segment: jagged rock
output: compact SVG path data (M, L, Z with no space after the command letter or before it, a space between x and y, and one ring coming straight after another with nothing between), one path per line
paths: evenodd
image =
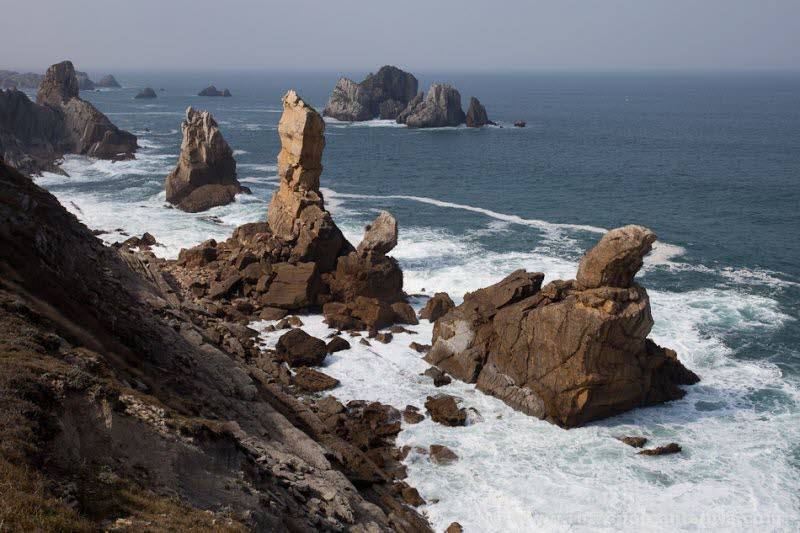
M319 288L319 277L315 263L299 263L295 264L285 263L280 263L273 266L274 277L267 292L263 296L260 302L264 305L286 309L301 309L311 306L316 302L316 298Z
M487 125L494 125L496 124L489 119L485 108L476 97L470 97L470 101L467 113L466 112L465 123L467 127L481 127Z
M409 424L416 424L422 421L425 417L420 413L418 408L411 405L407 405L402 414L404 421Z
M450 85L435 83L430 88L425 98L421 102L416 98L410 102L408 108L398 116L398 122L405 123L408 127L418 128L456 126L464 123L465 115L461 107L461 100L460 93Z
M671 454L679 453L683 450L678 444L673 442L667 445L645 450L638 452L639 455L652 456L668 455Z
M244 191L236 176L236 165L231 148L223 137L216 122L208 111L196 111L190 106L186 111L186 118L181 125L183 136L180 156L176 167L165 180L166 200L182 210L189 212L198 212L234 201L235 195Z
M455 307L455 304L446 292L438 292L427 302L425 306L420 312L419 317L423 319L427 319L431 322L434 322Z
M398 229L396 219L389 213L385 211L381 211L377 218L365 228L365 233L363 238L357 249L358 253L363 254L371 253L386 254L396 247L398 240Z
M301 329L290 329L287 333L283 334L279 339L276 345L276 351L278 356L292 367L307 366L319 366L324 360L328 352L325 344L323 340L311 336Z
M439 395L435 397L428 396L425 403L425 407L432 420L438 423L448 426L465 426L467 417L465 409L459 408L455 398L449 395Z
M78 86L80 90L95 90L95 83L91 80L86 72L75 71L76 78L78 82Z
M522 120L518 120L514 122L514 126L517 127L522 128L526 127L526 122Z
M457 522L452 522L447 528L444 533L463 533L463 527Z
M109 74L105 76L95 83L96 87L109 88L120 88L121 86L117 81L114 76Z
M458 455L445 445L432 444L429 448L429 456L432 463L440 465L448 465L458 461Z
M339 385L339 380L313 369L304 366L299 368L293 378L293 383L298 387L309 392L319 392L332 389Z
M209 264L217 259L217 244L215 240L211 239L189 249L181 249L178 258L178 264L185 267L193 268L202 267Z
M602 237L599 243L583 256L580 262L576 278L579 287L585 289L597 288L602 286L625 288L630 287L638 270L642 267L644 256L649 253L656 239L656 235L644 226L629 225L611 230Z
M495 285L465 295L463 303L439 319L434 326L433 346L425 359L456 378L476 384L478 389L498 397L516 409L566 427L572 427L638 407L680 398L684 393L678 386L697 382L699 378L679 362L674 351L660 347L647 338L653 324L647 292L641 286L582 288L574 281L554 281L541 289L543 274L518 270ZM636 230L638 246L613 246L617 232L587 255L595 259L586 262L587 279L601 279L620 284L630 282L635 271L631 265L641 265L641 252L652 243L649 232ZM600 258L616 258L604 263ZM625 250L621 254L608 251Z
M363 121L379 117L383 119L395 119L399 113L417 93L418 83L417 79L411 74L392 66L383 66L377 73L369 74L360 84L344 77L339 79L324 110L322 115L345 121Z
M618 439L625 444L637 448L642 448L648 441L647 437L635 436L625 436Z
M62 148L63 135L63 117L55 110L47 106L38 105L31 101L24 92L14 89L0 91L0 156L9 164L29 173L39 173L43 171L61 172L54 161L66 151Z
M146 87L140 91L135 95L134 99L148 99L157 98L156 92L150 87Z
M431 345L417 343L416 341L410 343L409 347L419 353L426 353L431 349Z
M330 327L342 330L353 330L378 329L389 326L394 322L395 314L387 303L376 298L369 298L360 296L346 303L340 302L334 302L326 303L323 307L323 313L326 322Z
M206 88L202 90L198 93L198 96L224 97L230 97L231 95L230 91L227 88L221 91L217 89L214 85L211 85Z
M433 381L434 386L439 387L447 385L451 383L452 379L439 369L435 367L430 367L422 374L431 378Z
M347 350L351 348L350 342L339 336L335 336L327 343L327 349L329 353L334 353L340 351Z
M396 122L401 124L405 124L408 117L417 112L422 106L424 102L424 93L419 93L414 96L403 110L399 112L396 118Z
M38 88L43 77L41 74L31 73L19 73L14 71L0 70L0 88L5 89L33 89Z
M389 332L379 332L381 333L377 333L374 337L375 340L382 343L382 344L386 344L390 343L393 339L393 334Z
M325 209L322 195L319 189L319 179L322 172L321 159L325 143L323 118L293 91L288 91L282 100L284 109L278 128L281 141L281 149L278 158L279 189L273 194L268 213L269 225L274 234L292 245L291 261L314 261L321 274L335 269L337 257L352 250L351 246L346 240Z
M402 324L415 325L419 323L414 310L407 302L399 301L390 305L395 314L395 322Z

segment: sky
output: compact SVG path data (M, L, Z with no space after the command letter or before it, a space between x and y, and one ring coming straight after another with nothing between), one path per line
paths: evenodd
M0 0L0 68L40 71L59 60L70 59L82 70L168 69L173 70L369 70L388 63L409 69L451 71L724 70L800 70L800 0L455 0L365 0L123 0Z

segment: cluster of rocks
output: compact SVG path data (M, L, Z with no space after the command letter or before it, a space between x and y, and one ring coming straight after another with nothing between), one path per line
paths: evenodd
M154 89L150 87L145 87L137 93L134 97L134 99L150 99L157 98L157 95Z
M215 206L226 205L234 200L236 193L251 192L237 181L236 166L232 150L223 137L215 120L208 111L199 111L189 107L186 111L186 117L181 126L183 136L180 156L176 167L165 180L166 200L180 209L189 212L203 211Z
M497 397L516 409L566 427L576 426L634 408L681 398L685 392L678 386L696 383L700 379L680 363L675 352L657 345L647 337L653 324L647 291L633 280L657 236L642 226L627 226L610 231L582 258L575 281L555 280L542 288L543 274L518 270L496 284L465 295L463 303L438 319L434 325L433 344L425 359L455 377L476 385L478 389Z
M58 171L57 161L65 154L72 153L113 160L132 158L138 146L135 136L118 128L91 104L79 98L79 84L72 62L66 61L52 66L48 69L39 86L36 103L31 102L23 92L13 89L0 92L0 155L10 164L29 172L37 173L45 170Z
M30 72L26 73L20 73L15 71L5 70L0 70L0 88L5 89L10 89L14 88L19 89L35 89L40 85L43 75Z
M461 106L461 95L455 88L447 84L433 83L426 94L418 93L418 82L416 76L392 66L384 66L375 74L370 74L360 84L344 77L339 79L323 112L323 115L344 121L363 121L378 118L395 120L410 127L417 128L455 126L465 124L469 127L480 127L495 123L490 121L484 106L475 97L471 97L468 112L465 114Z
M223 97L230 97L232 96L230 92L227 88L221 91L217 89L213 84L198 92L198 96Z

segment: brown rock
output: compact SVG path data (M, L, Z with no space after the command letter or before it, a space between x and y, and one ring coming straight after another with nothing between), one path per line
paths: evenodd
M639 455L652 456L656 456L673 454L681 452L682 450L681 446L674 442L667 445L645 450L638 452Z
M404 502L412 506L417 507L426 504L425 500L420 496L416 488L408 486L407 485L401 489L401 494Z
M658 346L647 338L653 324L647 292L640 286L582 289L573 281L555 281L540 289L543 275L517 271L497 284L466 295L463 303L436 322L433 338L434 344L426 359L456 378L475 383L478 389L498 397L514 408L566 427L578 426L588 421L610 416L632 408L680 398L684 393L677 385L695 383L700 378L680 364L674 351ZM619 284L632 277L631 267L642 263L640 253L652 243L649 231L629 228L622 232L611 231L600 252L588 252L594 259L582 262L585 272L602 272L601 278ZM619 245L620 236L630 236L635 245ZM616 258L602 264L601 257Z
M353 301L346 303L334 302L323 305L323 313L328 326L341 330L362 329L376 329L390 326L394 319L394 313L390 306L383 301L373 298L358 297Z
M404 421L409 424L415 424L421 422L425 417L419 411L415 406L407 405L402 414Z
M320 339L311 336L300 329L292 329L280 337L276 346L276 351L278 356L292 367L305 366L318 366L322 363L328 352L325 343Z
M191 268L195 268L205 266L213 261L217 260L217 243L212 239L200 244L192 248L180 250L177 265L184 266Z
M292 315L287 317L286 318L287 322L292 328L302 327L304 324L301 319L297 316L296 315Z
M365 233L363 238L357 249L359 254L374 253L384 255L388 253L397 245L398 237L398 229L396 219L389 213L385 211L381 211L377 218L370 224L366 226Z
M270 284L269 289L260 300L263 305L288 309L299 309L311 306L315 303L319 285L319 278L315 263L300 263L296 264L280 263L272 266L275 276Z
M288 312L284 309L277 308L271 307L266 307L261 309L259 316L260 319L265 320L279 320L285 317Z
M208 296L213 300L230 297L238 288L241 284L242 278L240 274L235 274L221 281L212 283L209 290Z
M383 332L379 333L374 336L375 340L384 344L387 344L391 342L393 338L392 334L388 332Z
M644 437L638 436L627 436L621 437L618 440L632 447L638 448L642 448L648 441L648 439Z
M316 370L304 366L299 368L293 378L294 384L304 390L311 392L319 392L335 388L340 382L336 379Z
M327 343L327 349L329 353L334 353L340 351L347 350L351 348L350 342L339 336L335 336Z
M182 210L189 212L204 211L212 207L230 203L234 200L235 194L244 191L236 177L236 163L231 149L223 137L215 120L207 111L197 111L190 107L186 111L186 118L181 125L183 136L180 155L177 166L167 178L165 185L167 201Z
M444 373L439 369L435 367L430 367L422 374L433 379L434 386L439 387L450 384L452 381L450 377Z
M463 408L459 408L455 398L449 395L439 395L435 397L428 396L425 405L426 410L434 421L447 426L464 426L466 423L466 412Z
M423 319L427 319L431 322L435 322L439 318L455 307L454 303L447 293L443 292L438 292L429 300L421 311L419 316Z
M395 322L405 324L415 325L419 323L415 311L407 302L400 301L392 304L391 307L395 314Z
M656 239L656 235L644 226L629 225L609 231L601 239L598 244L586 253L580 262L576 279L578 286L585 289L603 287L603 286L625 288L632 286L634 277L643 264L644 256L652 249L652 245Z
M338 259L334 276L331 282L331 292L337 300L347 302L354 300L358 297L375 298L390 303L397 302L403 298L403 275L399 265L395 259L391 257L377 254L368 254L364 256L355 253L351 253Z
M371 346L371 344L367 339L363 338L361 338L359 342L359 344L367 346Z
M431 345L417 343L416 341L410 343L409 347L419 353L426 353L431 349Z
M458 460L458 455L445 445L432 444L429 448L429 455L431 462L440 465L449 465Z
M463 527L457 522L452 522L447 528L444 533L463 533Z

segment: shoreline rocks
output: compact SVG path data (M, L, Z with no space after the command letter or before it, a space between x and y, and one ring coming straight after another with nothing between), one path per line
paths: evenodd
M627 226L609 232L584 257L579 268L579 280L555 280L542 288L543 274L518 270L492 286L465 295L463 303L437 320L434 327L433 346L424 359L460 380L475 384L478 389L501 399L515 409L566 427L573 427L635 408L681 398L686 393L678 386L696 383L700 379L681 364L674 351L658 346L647 337L653 324L647 291L632 280L656 236L641 226Z
M186 117L181 126L183 137L180 156L176 167L165 180L166 200L183 211L192 212L204 211L212 207L229 204L234 201L236 193L249 192L237 181L236 166L232 150L223 137L216 122L209 112L195 110L190 106L186 111Z
M395 119L417 93L418 85L417 79L411 74L393 66L386 65L380 68L377 73L372 73L359 83L344 77L340 78L334 88L328 102L323 111L323 116L329 117L344 121L363 121L375 118L388 119Z

